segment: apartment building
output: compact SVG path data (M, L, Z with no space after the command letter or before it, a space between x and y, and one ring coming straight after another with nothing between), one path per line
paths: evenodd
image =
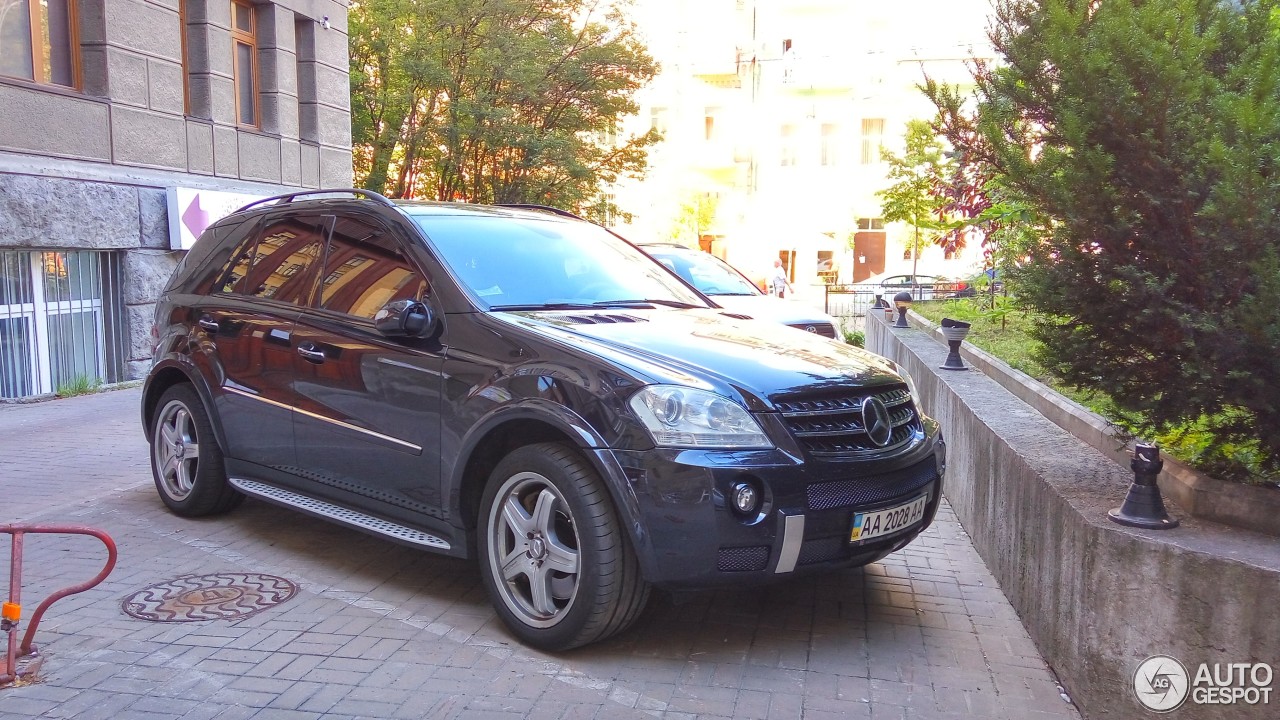
M800 294L827 281L856 282L878 274L912 268L909 227L884 221L876 191L888 186L881 147L900 153L908 120L930 118L935 110L917 87L926 76L954 84L970 84L969 62L994 57L984 32L990 7L986 0L902 0L892 4L854 3L847 0L707 0L693 5L672 0L640 0L637 20L663 72L640 96L642 108L629 130L659 129L666 139L653 153L651 173L643 182L620 185L614 192L621 206L637 217L620 232L638 239L664 239L681 204L700 200L716 205L715 220L701 230L700 244L755 277L764 277L776 257L785 261ZM919 257L919 272L960 276L980 263L980 247L950 256L937 247L926 247Z
M185 250L208 222L252 199L303 188L350 186L352 173L346 0L0 0L0 398L20 398L140 377L150 360L153 302Z

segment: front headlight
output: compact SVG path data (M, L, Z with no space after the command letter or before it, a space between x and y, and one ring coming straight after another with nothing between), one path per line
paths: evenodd
M659 446L695 448L769 448L774 446L752 416L741 406L729 399L710 392L681 386L657 385L643 388L630 399L631 407Z

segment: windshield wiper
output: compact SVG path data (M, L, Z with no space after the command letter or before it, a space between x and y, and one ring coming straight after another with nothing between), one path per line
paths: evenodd
M628 307L644 305L658 305L670 307L686 309L691 308L700 308L705 306L680 301L664 299L629 299L627 300L616 300L598 301L591 304L591 306L608 308L615 307Z

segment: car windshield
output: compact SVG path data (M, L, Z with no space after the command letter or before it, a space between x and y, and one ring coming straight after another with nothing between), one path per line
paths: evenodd
M706 295L760 295L758 289L734 269L718 258L705 252L656 249L651 249L649 254Z
M681 307L708 307L705 301L664 270L654 260L596 225L549 218L472 215L411 215L415 223L422 229L438 254L464 286L488 309L536 309L540 308L645 305Z

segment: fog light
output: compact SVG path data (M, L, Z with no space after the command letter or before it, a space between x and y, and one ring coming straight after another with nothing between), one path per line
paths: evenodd
M732 504L735 510L742 514L747 515L754 513L758 508L760 500L760 495L756 488L749 483L745 482L739 482L734 484L731 489L730 496Z

